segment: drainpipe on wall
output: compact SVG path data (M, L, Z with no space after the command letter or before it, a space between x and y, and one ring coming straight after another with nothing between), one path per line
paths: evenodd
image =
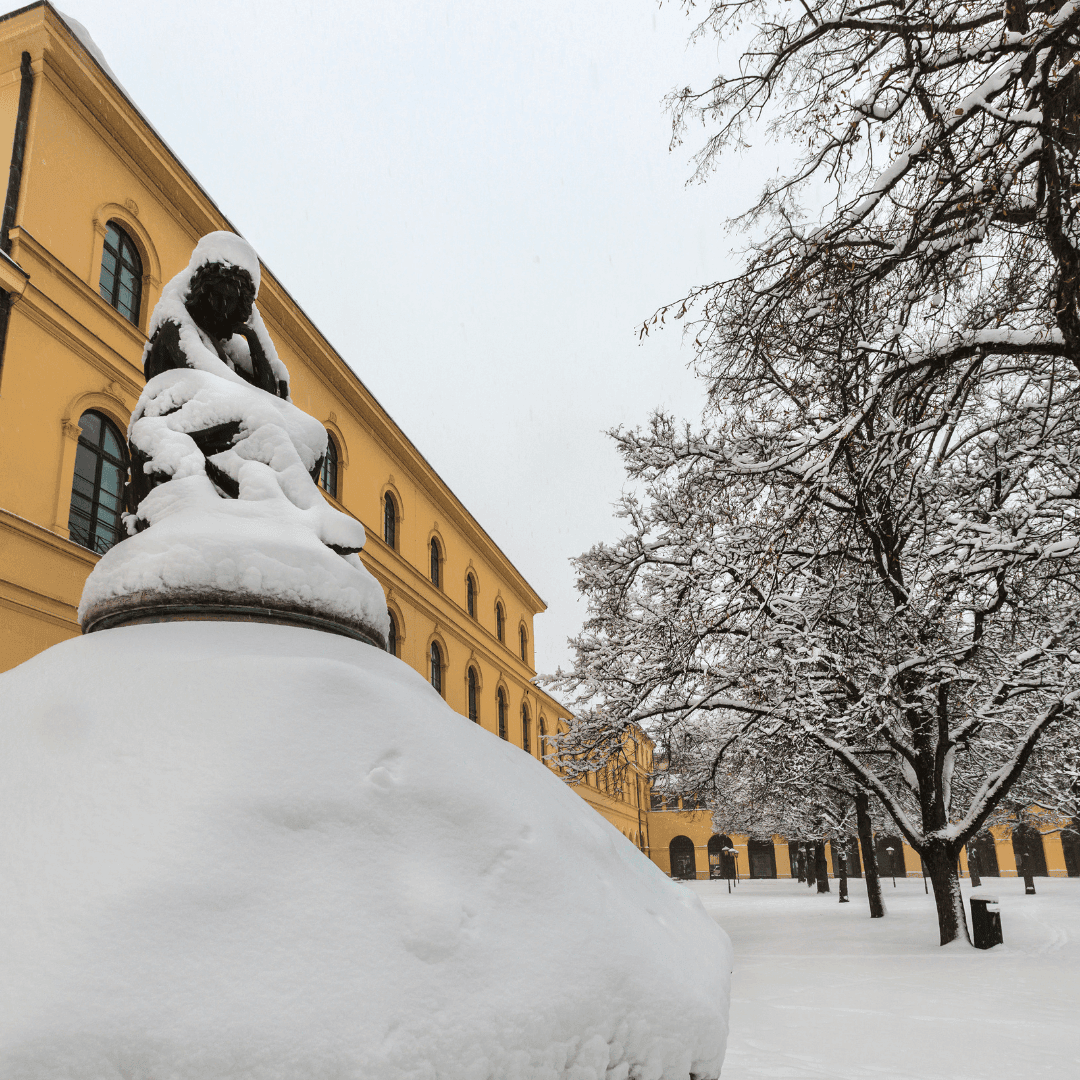
M21 83L9 173L9 178L2 219L0 223L0 251L9 257L12 246L10 232L14 225L21 189L21 184L34 80L30 53L23 51L21 59ZM0 376L2 371L12 299L11 293L0 289Z

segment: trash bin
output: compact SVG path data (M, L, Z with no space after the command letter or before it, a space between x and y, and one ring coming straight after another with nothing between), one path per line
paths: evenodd
M970 898L974 947L981 949L988 949L1003 942L999 906L996 898L983 896Z

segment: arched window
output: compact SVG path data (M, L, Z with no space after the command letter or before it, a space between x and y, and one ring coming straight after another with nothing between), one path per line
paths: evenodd
M467 612L469 616L475 618L476 614L476 584L473 575L469 573L466 580L466 590Z
M967 849L969 868L973 865L980 877L1000 877L1000 872L996 852L996 847L993 836L987 830L983 830L969 841Z
M906 873L903 845L901 837L884 835L875 837L875 854L879 872L882 876L905 877Z
M141 286L143 274L141 258L134 243L128 235L116 222L110 221L107 226L103 249L99 283L100 295L113 307L132 323L138 324L141 300Z
M527 651L527 635L525 627L521 626L519 629L519 640L520 654L522 661L526 663L528 662Z
M497 692L497 711L498 733L499 737L503 739L508 739L507 720L507 706L505 694L501 686Z
M438 541L434 536L430 542L430 580L437 588L440 584L440 569L441 553Z
M775 850L772 839L761 839L749 838L748 847L749 877L754 878L776 878Z
M503 607L501 603L497 601L495 606L496 622L496 631L497 637L500 642L504 641L505 621L505 616Z
M396 548L396 523L397 517L395 500L388 491L384 496L384 541L390 548Z
M854 837L838 837L831 838L830 846L832 858L832 871L834 877L840 878L840 854L845 855L845 873L847 877L861 878L861 862L858 839Z
M735 879L735 859L731 854L725 853L725 849L733 850L734 846L729 836L714 834L708 842L708 850L710 878Z
M547 734L545 718L541 715L538 721L538 752L541 758L546 752L546 742Z
M430 681L432 686L441 696L442 690L443 660L441 650L437 642L432 641L430 649Z
M671 877L678 879L696 879L696 865L694 843L685 835L680 835L673 838L669 846Z
M470 665L467 671L468 701L468 718L474 722L479 722L478 709L478 677L475 668Z
M388 610L389 622L389 626L387 642L387 651L394 656L398 656L398 631L396 619L392 611Z
M121 539L122 490L127 471L127 453L124 440L117 428L103 415L95 411L87 411L80 419L80 433L76 455L68 528L72 540L93 551L103 553Z
M523 703L521 711L522 735L522 747L526 753L531 753L530 726L530 720L527 705Z
M1013 829L1012 843L1018 876L1024 876L1029 873L1033 876L1047 877L1047 870L1044 845L1041 832L1031 824L1025 822Z
M1067 876L1072 877L1080 876L1080 818L1073 817L1069 824L1064 827L1061 833L1061 839Z
M338 487L339 457L335 439L333 435L327 432L327 446L323 461L320 477L320 484L326 493L336 499L338 495Z

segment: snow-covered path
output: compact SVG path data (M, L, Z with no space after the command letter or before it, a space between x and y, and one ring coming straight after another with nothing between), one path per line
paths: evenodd
M836 889L822 897L793 881L743 881L729 897L725 882L696 882L689 885L732 938L735 952L730 1039L722 1080L1076 1080L1080 1075L1080 1023L1076 1020L1080 993L1080 879L1037 879L1037 897L1024 897L1022 879L988 880L979 893L999 896L1005 945L988 951L938 947L932 897L925 896L922 881L885 881L888 916L870 921L862 881L851 881L851 904L839 905Z

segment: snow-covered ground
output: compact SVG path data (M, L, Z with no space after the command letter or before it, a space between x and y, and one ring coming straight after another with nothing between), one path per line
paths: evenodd
M598 1080L716 1078L723 1058L731 955L729 943L691 893L669 879L540 762L455 713L416 671L379 649L339 636L295 627L229 622L176 622L109 629L60 643L0 678L0 1080Z
M743 881L729 897L725 882L696 882L689 885L731 937L735 951L729 1042L722 1080L969 1080L1073 1080L1080 1075L1080 1028L1076 1012L1080 996L1080 879L1037 879L1037 896L1024 897L1022 879L989 879L977 893L999 896L1005 945L986 951L939 947L932 898L925 895L921 881L886 881L887 918L869 920L863 881L851 881L851 904L839 905L836 889L823 897L793 881Z

